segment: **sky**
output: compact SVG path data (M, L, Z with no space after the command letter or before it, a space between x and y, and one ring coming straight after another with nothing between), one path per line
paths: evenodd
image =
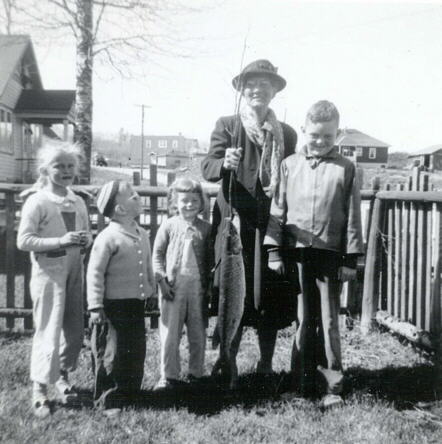
M355 128L391 145L391 150L413 152L434 144L442 144L442 2L412 1L372 1L322 2L283 0L217 0L214 4L207 0L207 7L192 15L177 19L179 32L193 40L193 57L162 57L158 66L150 67L148 76L134 80L125 80L116 75L111 77L104 67L97 67L94 86L94 132L114 134L121 128L133 134L141 134L141 114L139 104L147 104L144 134L169 135L180 133L207 143L218 116L234 114L235 93L230 80L248 63L259 58L269 59L287 81L287 87L277 95L271 104L278 118L291 125L300 134L305 114L310 105L321 99L332 100L341 113L341 127ZM71 42L65 45L35 46L44 86L50 89L75 89L75 49Z

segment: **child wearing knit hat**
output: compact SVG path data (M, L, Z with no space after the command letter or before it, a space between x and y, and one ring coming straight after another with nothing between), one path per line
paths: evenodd
M92 336L92 348L95 382L94 397L97 404L109 411L119 409L123 406L134 401L141 387L143 375L146 342L145 337L144 308L146 298L154 296L155 284L152 268L150 244L148 234L135 220L141 212L140 197L127 181L111 181L103 186L97 198L97 207L101 214L111 219L108 226L98 234L92 249L87 274L87 302L93 327Z

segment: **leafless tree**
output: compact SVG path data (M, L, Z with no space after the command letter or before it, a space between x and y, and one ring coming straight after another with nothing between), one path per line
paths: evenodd
M82 145L87 161L83 176L89 181L92 138L93 104L92 98L93 86L93 66L107 65L124 78L140 75L141 62L155 61L159 55L174 55L187 58L192 52L182 44L186 41L174 24L174 17L196 13L200 9L187 6L185 0L20 0L20 6L14 5L20 17L20 29L42 38L42 30L45 38L66 38L69 29L76 42L77 69L76 76L76 120L75 139ZM13 3L17 0L3 0L4 3Z
M4 23L4 32L8 35L12 33L12 28L14 17L14 12L16 4L16 0L2 0L2 7L0 10L0 23Z

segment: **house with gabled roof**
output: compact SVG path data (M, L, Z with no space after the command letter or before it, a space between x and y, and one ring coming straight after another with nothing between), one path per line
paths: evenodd
M413 166L424 166L427 170L432 171L442 171L442 144L438 144L436 145L432 145L424 149L411 154L407 157L410 159Z
M335 144L339 152L345 156L350 158L361 167L386 167L388 160L388 149L390 145L364 133L358 130L346 128L341 130L336 140Z
M75 122L75 90L48 90L44 89L31 39L28 35L0 35L0 182L30 183L35 179L35 166L36 152L41 145L44 137L57 138L68 140L73 133L72 129Z

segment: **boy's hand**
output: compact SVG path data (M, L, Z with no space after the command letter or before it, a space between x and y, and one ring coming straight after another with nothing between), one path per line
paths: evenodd
M106 318L104 312L105 311L101 308L96 308L98 309L91 310L90 313L90 320L91 324L95 324L100 325L104 323Z
M341 282L345 282L351 280L355 280L356 278L357 270L355 269L344 266L343 266L338 269L338 278Z
M174 292L172 288L165 277L159 282L159 284L161 291L162 297L166 300L173 301L174 299Z
M145 304L145 309L148 311L154 311L158 310L158 299L155 294L155 296L147 297Z
M285 269L284 264L282 260L277 260L279 261L268 261L268 268L274 271L278 274L280 275L284 275L285 273Z
M238 148L227 148L225 152L225 156L223 165L224 169L236 171L239 165L241 158L242 152L242 148L240 147Z

